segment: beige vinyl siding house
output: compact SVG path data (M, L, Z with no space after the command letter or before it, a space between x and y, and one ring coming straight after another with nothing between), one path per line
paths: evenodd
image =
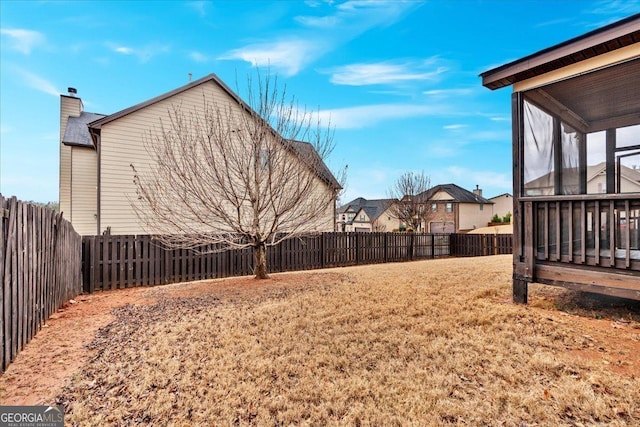
M492 211L493 215L498 215L501 219L509 213L513 214L513 196L508 193L503 193L503 194L489 198L488 200L493 202L493 206Z
M473 203L459 203L459 210L458 231L467 231L486 226L490 222L493 215L493 212L491 204Z
M97 157L95 151L82 147L73 147L71 152L73 168L71 180L72 208L72 218L74 227L79 234L94 234L97 229Z
M482 190L477 188L471 192L452 183L450 184L443 184L435 186L421 195L430 211L427 230L433 233L453 233L466 232L478 228L486 226L493 215L493 203L482 196Z
M376 209L366 208L361 208L356 215L352 223L353 231L370 232L390 232L397 231L399 227L399 220L395 218L391 207L381 212L376 211Z
M418 229L413 231L436 233L452 233L465 232L478 228L487 226L493 215L493 202L482 197L482 190L477 188L471 192L453 184L441 184L433 187L429 190L418 195L420 207L426 211L422 218L422 223ZM381 199L369 200L359 197L344 205L337 210L336 219L337 231L357 231L368 232L372 231L389 232L397 231L407 226L399 220L394 210L397 199Z
M160 131L161 122L169 123L169 110L177 103L183 111L202 110L204 106L203 98L218 104L230 104L229 96L221 93L221 89L211 82L206 82L180 94L160 100L145 107L114 118L108 116L97 124L100 129L100 138L101 186L100 197L101 215L100 220L102 228L110 227L112 234L142 234L147 232L137 219L132 203L136 198L136 190L133 179L132 163L141 174L150 170L149 155L143 142L149 133Z
M132 164L141 175L151 170L151 159L145 144L151 141L150 135L158 135L163 125L170 122L170 109L179 108L185 112L204 113L206 103L225 110L230 107L235 114L246 114L246 106L228 87L212 74L168 93L108 116L98 115L91 122L86 124L85 135L78 135L75 139L89 138L90 144L82 144L78 141L65 141L61 144L60 169L60 203L65 215L81 234L100 234L106 232L113 234L146 234L155 232L140 221L132 205L137 202ZM61 136L70 125L69 118L82 114L82 104L79 98L63 95L61 101ZM324 214L317 217L315 227L316 231L334 231L334 207L330 204ZM317 191L334 193L339 186L327 168L327 177L317 177Z
M393 212L394 199L371 199L369 200L359 197L337 209L336 214L336 231L347 232L388 232L397 231L400 225L400 222Z

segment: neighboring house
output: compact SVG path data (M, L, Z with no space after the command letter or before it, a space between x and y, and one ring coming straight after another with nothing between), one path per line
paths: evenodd
M482 85L493 90L511 86L513 177L513 298L515 302L527 303L529 283L540 283L640 300L640 171L640 72L640 13L482 73Z
M486 226L490 221L493 215L492 202L482 196L482 190L477 188L471 192L455 184L451 183L435 186L419 196L426 200L426 209L429 209L428 222L424 228L427 232L436 233L455 233L466 232L477 228Z
M615 176L616 192L621 193L627 193L640 192L640 159L638 159L639 164L633 164L631 167L620 164L615 166ZM606 162L602 162L595 164L586 166L586 194L602 194L606 193L607 179L607 173ZM556 175L553 171L525 183L525 194L528 196L546 196L555 194L555 185ZM561 194L579 194L580 190L576 181L575 185L569 186L562 186ZM569 170L563 169L563 175L578 176L579 172L577 168ZM635 156L640 154L632 153Z
M507 214L513 214L513 196L508 193L503 193L503 194L489 198L488 200L493 203L493 213L492 217L496 215L503 219Z
M494 214L493 207L494 203L482 196L482 190L477 188L471 192L462 188L455 184L441 184L433 187L427 191L416 196L422 210L424 220L416 232L445 233L463 233L481 227L487 226ZM396 231L408 226L399 220L396 212L394 199L367 200L363 198L358 198L340 207L337 211L336 222L338 231Z
M143 228L132 206L136 198L136 192L131 164L143 170L149 168L151 162L143 140L145 135L159 130L161 122L169 123L169 109L179 104L184 111L204 112L203 98L225 108L231 108L239 114L247 114L252 110L213 73L203 78L152 99L110 115L83 112L83 104L72 87L67 95L61 95L60 128L60 209L81 235L92 235L107 232L114 234L145 234L150 231ZM317 171L318 191L333 192L333 198L340 186L323 163ZM332 231L334 227L335 203L327 207L326 213L319 216L314 227L317 231ZM310 144L295 141L294 148L300 152L307 152L314 149Z
M342 232L385 232L397 231L399 227L399 221L392 213L392 206L395 201L394 199L381 199L367 200L363 198L358 198L338 208L336 216L336 230Z

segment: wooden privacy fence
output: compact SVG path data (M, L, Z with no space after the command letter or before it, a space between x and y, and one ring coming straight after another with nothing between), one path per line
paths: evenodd
M483 256L505 254L512 254L512 234L452 234L450 242L450 255L458 257L475 256Z
M76 233L70 223L52 210L19 201L14 197L5 200L0 193L0 206L2 213L0 248L0 311L2 346L1 363L3 372L50 316L54 312L65 302L73 298L82 292L81 259L82 238Z
M84 236L83 241L83 273L84 291L89 293L101 290L153 285L233 276L250 275L253 271L253 254L251 249L219 251L217 247L210 245L202 246L198 251L167 248L157 239L149 235L104 235L100 236ZM324 233L315 235L289 239L267 249L268 272L297 271L333 267L434 258L449 255L450 235L443 234L387 233Z

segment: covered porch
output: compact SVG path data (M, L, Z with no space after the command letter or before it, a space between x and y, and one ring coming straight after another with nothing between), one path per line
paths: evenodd
M492 89L512 85L514 227L514 301L527 303L527 283L536 282L640 300L640 14L621 21L482 74L483 85Z

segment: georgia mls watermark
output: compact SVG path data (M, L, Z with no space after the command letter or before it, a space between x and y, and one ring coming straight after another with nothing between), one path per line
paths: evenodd
M60 405L58 406L0 406L0 427L64 427L64 407Z

